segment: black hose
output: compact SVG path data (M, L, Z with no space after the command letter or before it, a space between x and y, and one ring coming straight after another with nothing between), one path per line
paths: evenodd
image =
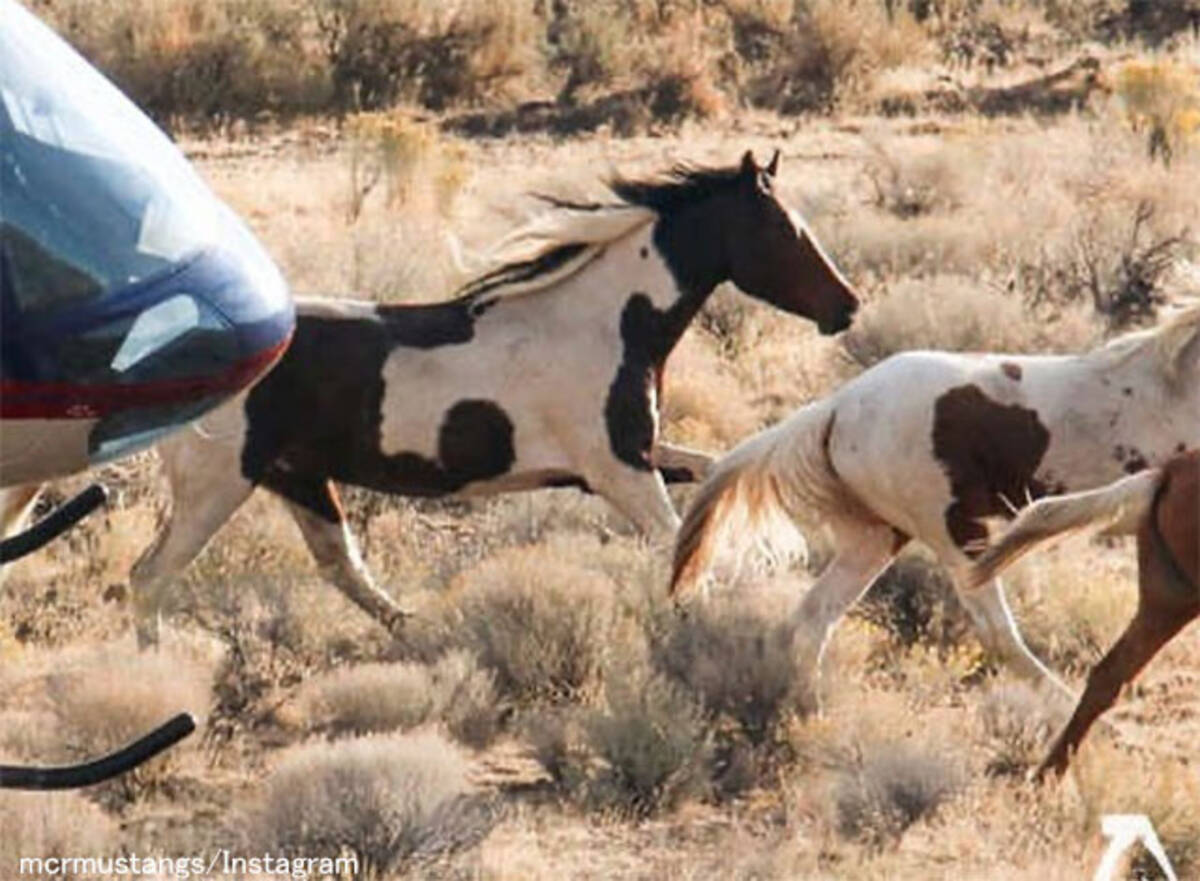
M0 765L0 789L53 790L83 787L99 783L126 772L148 760L181 740L195 730L195 722L189 713L180 713L156 729L120 750L90 762L67 766L53 767L12 766Z
M35 524L17 535L0 540L0 565L16 560L37 550L107 501L107 492L101 484L93 484Z

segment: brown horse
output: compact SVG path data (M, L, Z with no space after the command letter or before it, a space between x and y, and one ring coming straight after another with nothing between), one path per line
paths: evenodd
M1119 693L1169 640L1200 614L1200 449L1178 455L1159 468L1144 471L1097 490L1043 499L1026 508L1007 531L972 565L968 579L971 585L984 585L1012 561L1045 541L1066 531L1107 521L1109 533L1136 532L1139 570L1139 599L1136 615L1113 647L1089 674L1086 688L1073 714L1034 773L1039 779L1050 769L1060 776L1093 722L1112 705Z

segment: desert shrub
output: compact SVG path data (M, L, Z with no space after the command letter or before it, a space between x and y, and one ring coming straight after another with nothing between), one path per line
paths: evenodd
M656 121L674 123L689 117L708 117L724 107L724 98L712 76L717 50L722 45L720 13L709 14L697 3L641 4L607 0L590 2L562 2L549 5L545 34L545 49L548 68L562 79L556 101L581 125L608 122L620 133L628 133Z
M908 218L938 212L951 212L961 207L969 191L968 180L972 163L969 151L942 146L933 150L894 149L884 140L868 137L867 143L872 153L865 170L873 189L875 207L901 218Z
M694 702L676 683L638 664L611 673L606 683L604 707L585 716L584 725L588 744L604 765L588 782L587 789L591 802L639 817L671 809L687 797L702 792L706 785L711 746L703 716Z
M796 668L790 623L763 604L746 605L744 597L735 604L732 598L720 597L688 610L686 617L670 611L659 615L653 623L649 639L653 666L678 685L699 705L711 730L713 761L711 775L716 794L723 798L733 796L771 777L780 765L791 760L785 730L793 720L807 715L814 707L815 693L807 671Z
M574 102L582 88L607 85L630 72L635 60L634 49L628 38L633 26L628 4L614 2L558 3L546 29L547 56L548 64L564 78L557 97L564 102Z
M47 732L53 732L59 724L54 712L26 710L5 710L0 713L0 755L6 760L28 761L38 759L47 746Z
M954 759L942 753L919 747L908 741L876 743L867 756L859 756L854 766L844 769L839 775L832 792L838 833L848 838L858 839L870 847L878 847L898 840L909 826L932 813L964 785L964 771Z
M523 740L549 777L554 792L562 799L588 809L615 812L622 816L642 818L674 808L688 797L707 793L714 760L710 725L701 707L679 683L649 667L644 658L627 657L607 671L604 691L598 706L558 706L537 708L523 715L518 725Z
M1107 199L1097 193L1091 198L1081 227L1076 234L1076 254L1064 293L1067 298L1083 296L1116 328L1153 319L1168 297L1163 283L1174 266L1197 245L1186 226L1169 232L1155 222L1156 206L1144 199L1132 207Z
M979 708L979 716L982 727L984 744L990 755L986 769L990 775L1020 775L1032 768L1042 759L1046 747L1055 729L1057 713L1046 697L1024 682L996 685L987 693Z
M765 612L761 607L748 606L743 599L735 604L732 600L712 600L689 609L685 616L669 612L658 621L650 643L654 666L686 688L711 716L729 716L752 743L758 746L768 739L784 714L801 709L792 687L797 675L792 655L792 641L787 622Z
M412 662L370 663L344 667L306 681L296 696L295 707L307 730L327 732L335 736L367 734L410 729L434 721L441 721L458 740L473 746L485 746L496 733L499 713L491 675L480 668L469 652L451 651L431 665Z
M588 797L588 783L595 772L595 760L589 747L584 721L591 710L577 706L539 707L520 718L518 728L522 741L528 745L532 756L547 774L554 791L565 800L586 804Z
M1105 0L1095 4L1078 4L1087 8L1098 9L1092 23L1092 31L1106 40L1141 41L1156 47L1179 33L1190 30L1194 35L1200 27L1200 8L1193 0ZM1060 1L1055 6L1072 6Z
M748 360L754 349L752 324L757 324L753 318L746 318L745 297L735 300L730 296L704 322L729 329L720 340L699 331L686 334L672 354L670 370L665 371L661 411L664 429L673 441L708 450L728 448L760 426L754 405L741 393L742 379L737 372L738 350ZM718 345L733 357L726 359L716 350Z
M894 643L905 648L921 645L944 651L952 647L969 631L970 622L944 569L924 556L906 555L896 560L873 584L850 614L870 621L883 629Z
M486 747L497 734L504 708L498 702L493 675L480 667L475 658L466 651L450 651L430 669L431 688L437 696L438 718L455 738L466 745L476 748Z
M596 686L613 618L615 583L601 572L572 563L545 548L529 547L504 551L459 576L451 588L457 597L456 612L466 645L476 653L482 665L494 673L499 692L518 702L578 700Z
M56 858L101 857L110 854L118 847L120 829L117 822L106 814L101 808L78 793L70 792L25 792L0 791L0 827L5 831L0 837L0 871L7 877L18 877L20 861L22 857Z
M437 734L429 731L404 735L376 736L296 747L284 757L265 783L263 803L253 822L253 843L286 855L334 859L349 854L357 858L357 879L383 878L422 859L472 846L487 836L496 818L489 801L468 784L466 760L452 745Z
M1076 337L1089 336L1087 326L1065 320L1053 323L1039 321L1023 305L1019 297L991 286L979 284L964 277L938 276L930 279L900 281L894 285L888 295L872 302L860 315L842 338L845 351L853 362L863 367L868 367L892 355L911 349L936 349L954 351L1036 352L1047 349L1064 349L1060 336L1074 342Z
M298 698L310 728L341 734L361 735L398 729L404 730L423 724L433 715L435 706L428 669L422 665L410 663L369 663L342 668L306 681Z
M454 199L465 181L466 171L461 148L441 137L433 126L417 121L398 111L354 114L347 122L351 191L349 203L350 219L355 221L361 213L365 199L381 182L385 206L393 209L401 205L412 207L416 198L423 197L423 204L443 214L450 213Z
M111 5L104 15L95 16L93 5L85 0L69 0L65 3L45 3L34 7L62 32L85 56L115 80L143 108L163 124L181 116L205 121L252 117L263 111L302 112L322 108L327 100L326 79L320 65L305 49L302 0L129 0Z
M1116 640L1133 616L1136 605L1137 581L1130 569L1134 564L1133 555L1124 541L1108 552L1099 543L1082 538L1018 564L1005 575L1023 634L1032 651L1052 669L1067 675L1084 676ZM1077 564L1077 555L1087 555L1089 566L1083 570Z
M530 5L510 3L492 4L473 2L448 7L425 0L311 0L330 71L336 105L344 110L371 110L387 108L399 100L412 101L437 110L456 103L477 101L521 75L529 64L535 23Z
M751 68L743 93L751 103L787 113L827 110L837 104L851 102L868 92L872 80L879 72L918 61L932 49L927 35L907 11L898 9L890 17L883 5L873 0L809 0L796 5L791 17L781 21L778 12L769 9L753 10L747 3L734 21L736 43L750 59L760 59Z
M1161 157L1167 165L1176 151L1182 150L1200 131L1200 84L1196 70L1170 60L1133 61L1123 64L1115 74L1114 90L1132 127L1146 132L1148 152L1151 158Z
M184 709L203 720L207 712L214 672L218 659L210 646L200 641L186 642L170 639L174 634L164 634L164 643L153 653L139 653L120 644L100 645L64 653L55 672L47 677L46 690L59 726L55 733L66 753L76 760L90 759L131 742ZM177 746L104 786L104 791L119 800L129 800L159 787L176 770L188 749Z

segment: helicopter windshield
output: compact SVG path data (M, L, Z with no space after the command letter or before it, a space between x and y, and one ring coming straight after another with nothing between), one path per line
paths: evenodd
M288 296L282 277L239 219L210 192L165 135L108 82L18 4L2 3L7 21L0 31L0 248L10 264L5 282L15 296L12 305L22 313L35 314L75 304L166 272L188 256L214 246L233 253L253 278L263 316L284 307Z

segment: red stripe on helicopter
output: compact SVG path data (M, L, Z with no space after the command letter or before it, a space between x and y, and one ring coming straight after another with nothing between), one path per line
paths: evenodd
M283 353L290 341L290 336L274 346L235 364L220 375L129 384L90 385L75 383L0 380L0 419L95 419L125 410L184 402L213 394L237 392L267 370Z

